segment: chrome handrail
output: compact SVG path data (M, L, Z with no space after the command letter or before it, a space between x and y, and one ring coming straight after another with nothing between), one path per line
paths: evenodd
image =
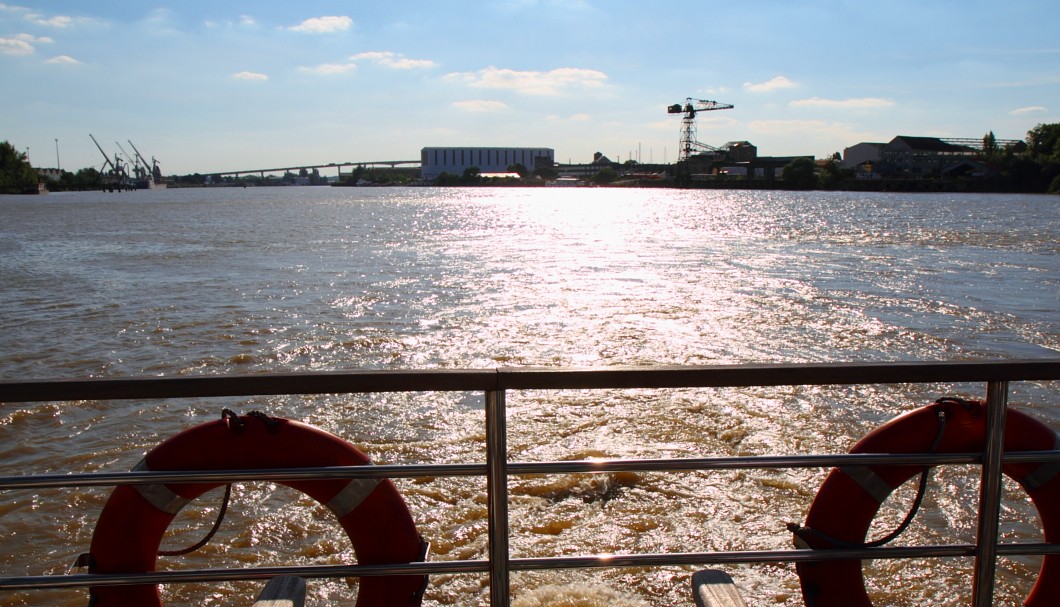
M644 368L375 371L155 378L19 381L0 381L0 402L253 396L391 392L478 391L486 396L486 464L455 464L344 466L296 469L92 473L88 474L0 476L0 490L177 482L255 480L278 481L306 479L447 476L483 476L487 478L489 534L488 559L370 566L354 565L191 570L127 574L0 577L0 590L263 579L283 574L314 578L406 574L489 573L492 607L508 607L510 571L568 568L799 562L818 560L932 557L975 557L975 606L982 607L992 604L994 564L998 556L1060 554L1060 545L1035 543L997 544L1002 464L1017 462L1059 462L1060 450L1004 454L1002 440L1009 381L1060 380L1060 359L1021 361L928 362L761 365ZM639 471L673 471L756 468L830 467L851 464L975 464L983 467L976 544L832 550L789 549L783 550L528 558L511 559L508 544L507 480L511 475ZM983 453L945 454L851 454L513 463L507 458L506 392L516 390L668 388L927 383L939 382L987 382L987 446Z

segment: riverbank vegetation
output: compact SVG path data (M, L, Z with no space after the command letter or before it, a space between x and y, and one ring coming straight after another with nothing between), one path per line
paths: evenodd
M1026 134L1026 146L1001 148L992 132L984 136L976 167L967 171L912 179L860 178L855 169L841 168L838 154L823 162L815 162L809 158L797 158L783 168L779 179L724 175L697 180L691 176L643 181L623 177L625 167L605 166L589 179L594 185L607 186L713 188L724 189L767 189L929 192L1060 193L1060 123L1037 125ZM168 177L169 187L206 187L210 186L251 187L292 185L390 186L422 184L418 168L395 168L359 166L335 180L321 176L316 169L277 176L251 175L194 174ZM75 172L58 171L58 179L45 178L32 167L26 155L4 140L0 145L0 194L37 193L44 184L47 190L58 191L103 189L107 186L105 176L91 166ZM439 186L522 186L541 185L558 177L557 171L548 167L531 171L520 165L512 165L506 175L495 176L485 175L473 166L459 175L443 173L433 183Z
M6 141L2 141L0 145L0 194L15 194L28 193L36 190L38 181L37 175L27 159L26 154L17 150L14 146Z

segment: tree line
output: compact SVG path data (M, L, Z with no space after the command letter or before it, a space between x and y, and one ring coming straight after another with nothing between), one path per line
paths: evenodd
M980 191L1060 194L1060 123L1037 124L1028 132L1025 140L1026 146L1001 147L992 131L984 135L978 159L987 169L986 175L963 182L970 190ZM807 186L825 189L845 189L855 185L866 186L865 182L854 184L854 169L840 169L836 155L816 174L816 180L807 174L807 166L785 167L785 181L790 168L794 180ZM932 180L923 180L921 185L926 189L932 188Z
M980 160L991 168L990 174L977 180L976 188L991 191L1040 193L1044 192L1060 194L1060 123L1037 124L1026 135L1026 149L1001 148L992 131L984 136ZM853 170L839 168L838 158L833 157L820 168L809 158L797 159L783 169L783 187L790 189L846 189L856 185ZM7 141L0 143L0 194L36 193L38 185L46 180L31 166L26 154ZM296 183L323 184L328 182L315 169L311 172L302 169L299 175L288 173L281 178L246 176L238 178L196 174L170 177L170 184L176 186L229 185L282 185ZM382 170L359 167L350 174L342 176L344 184L400 185L417 179L411 170ZM101 189L105 186L103 176L96 168L88 167L75 172L61 171L59 181L47 181L48 188L54 190L78 190ZM458 186L477 185L501 185L497 179L487 179L474 167L459 175L442 174L437 181L438 185ZM530 171L521 165L511 165L509 172L542 180L556 179L556 171L546 168ZM594 182L603 185L617 179L618 173L609 168L592 178Z

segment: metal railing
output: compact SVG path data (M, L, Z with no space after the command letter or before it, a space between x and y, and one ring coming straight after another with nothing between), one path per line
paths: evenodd
M1002 440L1010 382L1060 380L1060 359L1021 361L865 363L585 369L522 369L379 371L194 377L0 382L0 402L10 402L410 392L475 392L485 394L486 463L354 466L288 469L156 472L141 471L80 474L0 476L0 490L185 482L278 481L336 478L405 478L429 476L485 476L488 495L488 559L380 565L330 565L187 570L130 574L83 574L0 577L0 591L117 585L246 580L261 580L284 574L311 578L340 578L398 574L489 573L491 606L508 607L510 572L548 569L805 562L844 559L895 559L929 557L975 557L974 606L987 607L993 600L995 561L998 556L1060 554L1060 545L1039 543L997 544L1003 463L1060 461L1060 451L1004 453ZM509 555L508 478L513 475L774 468L830 467L855 464L978 464L982 468L976 544L822 550L804 549L518 558ZM508 461L506 393L523 390L573 390L940 383L986 383L987 442L983 453L931 454L853 454L574 461L525 463Z

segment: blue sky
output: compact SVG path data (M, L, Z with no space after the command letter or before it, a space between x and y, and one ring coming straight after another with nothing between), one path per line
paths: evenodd
M666 114L666 107L690 97L733 104L735 109L703 113L697 118L698 139L713 146L740 139L756 144L760 155L826 155L863 141L887 141L897 135L1021 138L1038 123L1060 122L1060 6L1056 0L963 0L672 2L522 0L423 2L388 2L60 1L4 2L0 5L0 77L4 92L0 137L29 152L35 166L55 166L57 138L61 165L68 170L103 165L89 132L111 153L130 139L145 156L157 156L165 173L177 174L336 162L417 159L423 146L529 146L554 148L559 161L587 162L597 150L616 160L676 161L681 118Z

